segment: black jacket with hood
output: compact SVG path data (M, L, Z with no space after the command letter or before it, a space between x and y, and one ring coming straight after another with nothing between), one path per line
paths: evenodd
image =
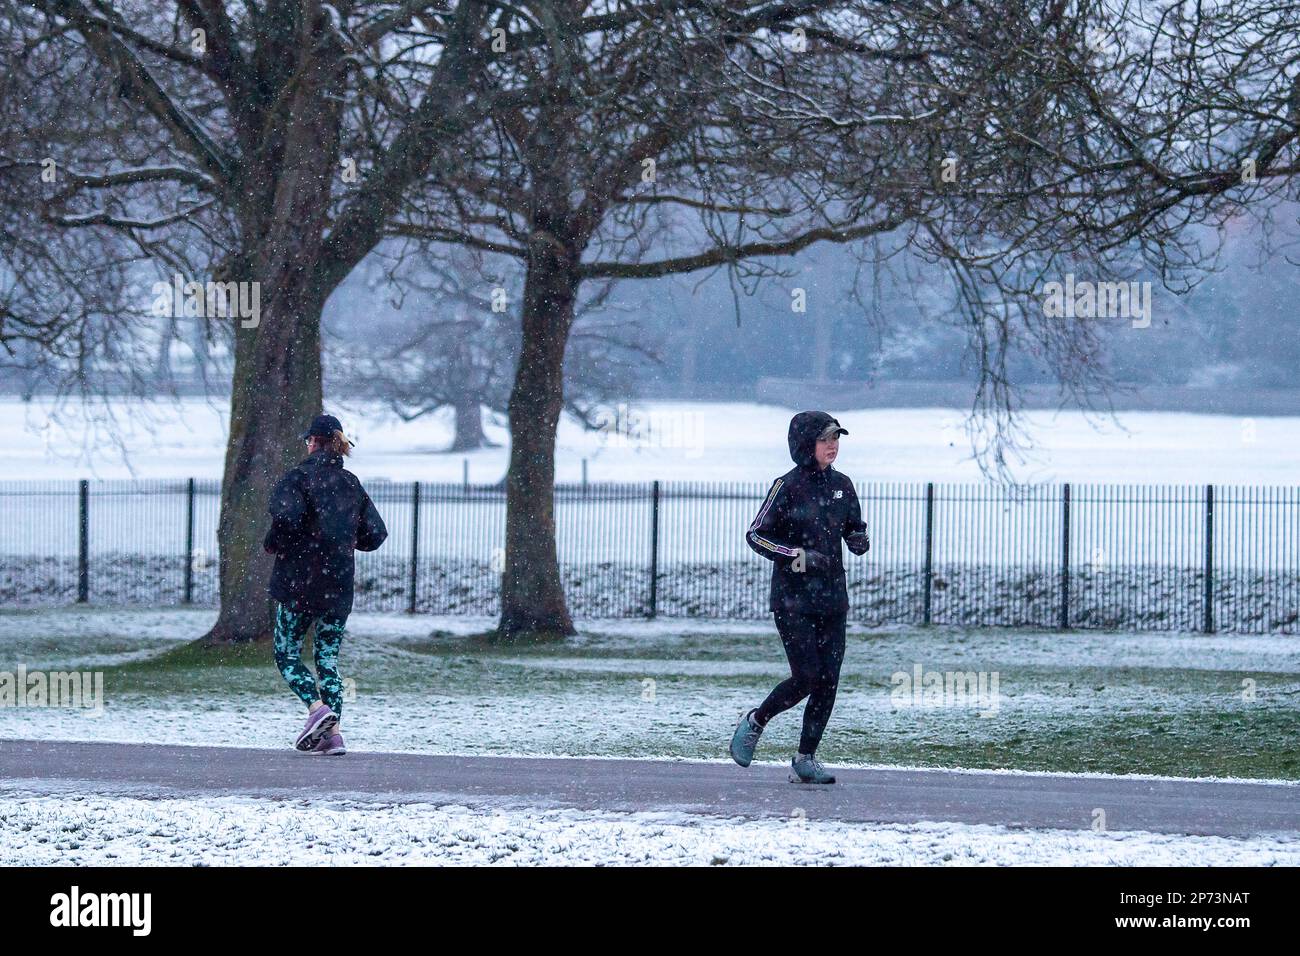
M852 480L832 467L818 469L815 459L816 441L828 426L840 423L825 412L809 411L798 413L791 421L788 438L790 453L797 466L773 482L762 506L746 534L746 541L755 552L774 562L769 609L797 613L847 613L848 603L841 540L858 556L869 550L869 540Z
M276 485L268 502L272 525L264 540L264 549L276 555L268 593L276 600L296 610L343 617L350 613L353 601L354 550L373 551L380 547L388 535L385 525L357 477L343 468L342 456L319 450L290 470Z

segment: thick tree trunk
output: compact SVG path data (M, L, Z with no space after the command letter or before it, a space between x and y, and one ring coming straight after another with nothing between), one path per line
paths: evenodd
M273 560L261 547L269 523L268 496L280 476L307 453L300 435L313 416L322 412L320 317L328 292L320 269L331 186L337 163L338 104L305 81L290 109L278 164L250 180L274 185L270 195L251 196L241 214L244 235L255 237L231 278L257 281L260 289L260 315L257 327L237 327L230 424L218 527L220 591L220 614L204 643L220 643L262 639L270 635L270 604L266 589ZM326 78L308 73L317 82Z
M255 640L269 637L269 600L266 589L273 560L261 547L269 521L267 506L272 488L282 474L305 455L305 446L299 437L307 422L322 409L319 325L321 308L306 306L294 314L264 315L258 329L239 330L231 405L230 433L224 470L218 536L220 551L220 611L218 621L205 640L209 643Z
M489 446L482 424L482 409L477 395L462 393L454 404L454 434L452 446L449 450L453 452L478 449Z
M508 406L511 443L507 488L506 548L501 594L502 610L496 637L511 642L554 639L576 633L568 611L559 571L554 510L554 458L557 427L563 405L563 370L565 350L572 322L578 281L573 271L578 256L553 237L539 232L534 237L527 268L522 315L522 345L520 359Z

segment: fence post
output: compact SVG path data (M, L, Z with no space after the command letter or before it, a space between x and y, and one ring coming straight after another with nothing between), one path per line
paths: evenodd
M1071 504L1071 484L1065 483L1062 490L1062 542L1061 565L1061 601L1059 627L1064 630L1069 628L1070 574L1070 526Z
M187 483L186 536L183 603L191 605L193 596L193 565L194 543L195 501L195 479L191 477Z
M933 541L934 495L934 482L927 482L926 488L925 511L925 542L923 588L923 622L926 626L932 623Z
M1207 483L1205 491L1205 566L1204 619L1203 628L1205 633L1214 633L1215 623L1213 597L1214 573L1213 552L1214 510L1214 486Z
M421 495L421 486L418 480L413 483L412 494L412 514L411 547L409 578L408 613L415 614L417 605L417 575L419 544L419 522Z
M88 523L88 480L82 479L79 483L79 520L78 524L79 534L78 568L77 603L87 603L89 594Z
M660 483L657 479L652 484L652 506L651 549L648 612L648 618L655 618L657 614L657 591L660 513Z

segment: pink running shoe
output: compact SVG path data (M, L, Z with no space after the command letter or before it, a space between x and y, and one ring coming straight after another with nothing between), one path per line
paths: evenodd
M321 737L330 733L338 724L338 718L327 704L310 713L303 730L299 735L295 744L295 748L300 751L311 751L319 741Z
M322 738L317 752L327 756L335 756L344 755L347 753L342 736L338 733L334 733Z

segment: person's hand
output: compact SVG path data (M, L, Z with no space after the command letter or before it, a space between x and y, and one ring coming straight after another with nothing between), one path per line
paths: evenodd
M856 531L846 536L845 541L850 550L856 555L861 555L867 552L870 546L868 535L865 531Z
M799 553L792 563L793 571L798 572L824 572L829 570L830 564L829 558L820 552L810 549L798 549Z

